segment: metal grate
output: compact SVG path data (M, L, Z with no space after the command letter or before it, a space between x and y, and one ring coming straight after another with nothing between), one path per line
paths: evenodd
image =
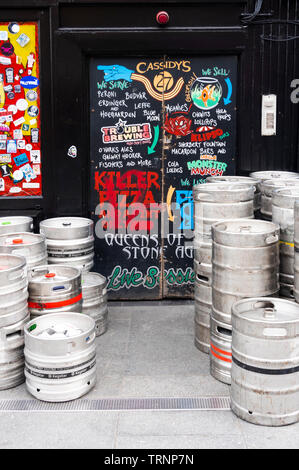
M84 399L61 403L49 403L37 400L0 400L0 411L4 412L19 411L64 411L77 411L132 410L204 410L208 411L217 410L230 410L230 398L225 397L208 397L186 398L142 398L120 399L116 398L108 399L96 399L92 400Z

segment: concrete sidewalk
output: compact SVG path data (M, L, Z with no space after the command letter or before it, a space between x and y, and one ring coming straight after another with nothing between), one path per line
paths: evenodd
M162 448L299 448L299 424L278 428L255 426L238 419L231 411L181 410L140 410L130 411L10 411L0 412L0 448ZM180 301L166 304L152 303L145 304L131 303L120 304L110 303L108 332L97 340L97 386L84 398L90 400L105 398L145 398L225 397L229 396L229 387L213 379L209 373L209 358L193 346L193 303ZM23 384L17 388L0 392L0 400L34 400Z

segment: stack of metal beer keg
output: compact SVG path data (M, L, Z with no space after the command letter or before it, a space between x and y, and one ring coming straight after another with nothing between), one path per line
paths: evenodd
M27 303L28 293L27 289L28 283L26 262L25 258L9 254L0 254L0 390L17 386L24 381L24 326L29 320L29 316Z
M255 215L262 220L236 219L233 212L230 218L224 217L212 222L212 274L209 279L212 304L210 311L210 371L215 378L231 385L231 409L241 418L257 424L277 426L299 421L299 306L293 302L293 297L299 304L299 173L273 171L252 173L249 178L228 176L207 178L206 183L220 184L224 181L236 184L252 182L255 187ZM197 192L204 194L207 185L194 186L195 216L195 271L199 261L206 253L198 241L202 238L203 226L204 203L197 196ZM207 337L207 322L195 323L195 338ZM205 298L199 288L195 287L195 320L198 307ZM195 343L200 345L196 338Z
M33 219L28 217L0 217L0 389L13 387L24 381L24 354L25 356L25 372L27 389L37 398L47 401L63 401L75 399L86 393L94 386L96 379L96 360L95 337L104 333L107 329L107 299L106 278L97 273L88 272L93 266L94 251L93 224L92 220L76 217L66 217L44 220L40 225L40 234L31 233L33 229Z

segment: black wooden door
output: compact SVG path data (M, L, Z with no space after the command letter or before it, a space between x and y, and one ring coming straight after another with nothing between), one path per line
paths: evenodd
M108 277L108 287L111 298L151 298L190 297L194 283L193 260L193 210L192 185L204 183L207 175L233 174L235 169L235 131L237 58L233 56L211 56L207 57L162 55L157 57L98 58L90 59L90 185L89 208L96 225L96 269Z

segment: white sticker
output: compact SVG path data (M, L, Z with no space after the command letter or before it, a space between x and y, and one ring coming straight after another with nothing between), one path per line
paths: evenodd
M40 163L41 161L41 154L40 150L31 150L30 152L30 156L31 162L36 163Z
M7 134L0 134L0 140L7 140Z
M0 31L0 40L3 41L7 41L8 39L8 32L6 31Z
M16 106L14 105L9 105L8 108L8 112L13 113L11 114L16 114L18 110Z
M17 108L21 111L25 111L28 107L28 102L24 99L19 99L16 103Z
M17 149L25 149L26 141L24 140L17 140Z
M21 192L22 189L19 187L14 186L10 188L9 192L12 193L17 193Z
M10 163L11 163L11 155L9 154L0 154L0 163L5 163L3 164Z
M0 178L0 191L4 191L5 189L5 183L3 178Z
M24 176L22 171L20 170L15 170L13 174L14 183L15 182L20 182L23 178Z
M34 164L32 165L33 171L35 174L35 175L39 175L41 174L40 169L40 165L39 165Z
M19 44L21 47L25 47L30 41L30 39L25 33L21 33L19 37L16 40Z
M37 122L38 121L34 118L35 119L31 119L29 122L31 126L35 125Z
M13 135L14 139L22 139L23 135L22 130L20 129L16 129L13 131Z
M0 143L0 150L6 150L6 141L5 140L1 140Z
M20 118L15 121L14 122L15 127L19 126L20 125L25 122L25 118L23 117Z
M11 59L7 57L0 56L0 64L5 65L10 65L11 63Z
M32 149L32 145L30 144L26 144L25 148L27 151L31 151Z

